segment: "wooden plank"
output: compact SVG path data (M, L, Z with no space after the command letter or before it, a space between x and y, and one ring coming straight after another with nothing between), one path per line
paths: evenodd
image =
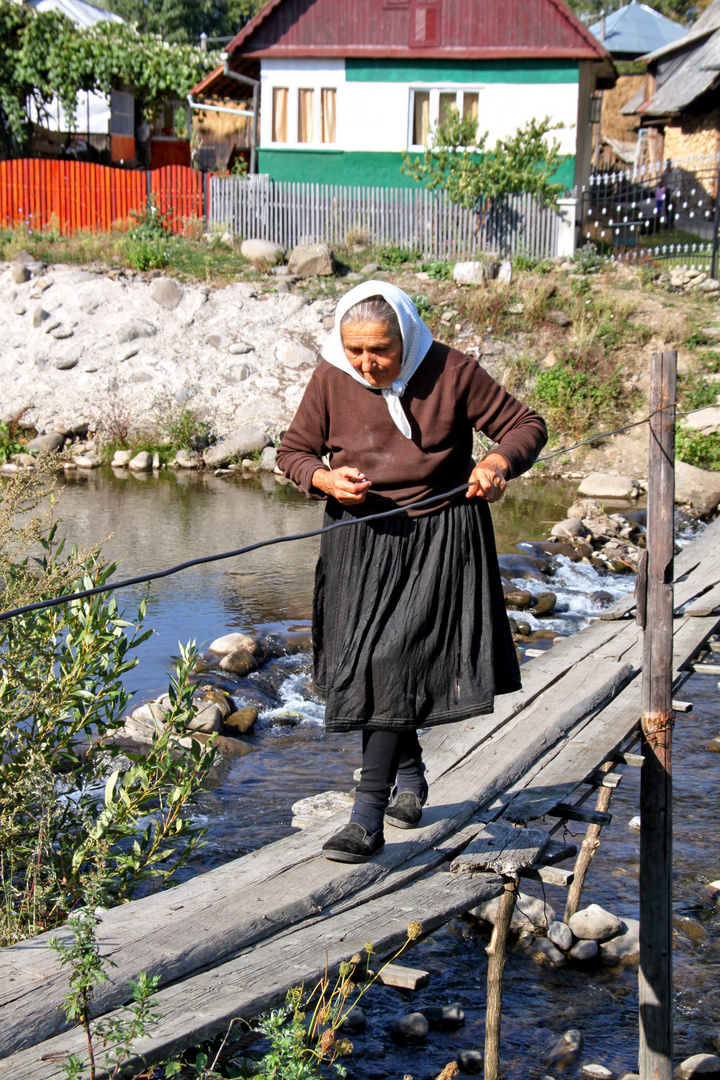
M532 880L540 881L546 884L550 884L567 889L572 883L574 879L574 871L554 866L531 866L520 871L520 876Z
M704 662L693 664L693 669L696 674L720 675L720 664Z
M363 953L365 942L372 941L376 952L386 954L395 950L405 941L409 921L418 921L425 933L503 891L502 881L495 875L456 875L437 873L389 896L324 921L321 935L314 926L259 946L224 964L160 991L155 1002L162 1018L150 1034L136 1044L127 1068L139 1069L145 1060L148 1065L225 1032L233 1017L252 1018L283 1001L288 985L314 986L325 972L326 958L329 975L334 976L341 964L357 951ZM57 1061L41 1060L49 1055L81 1053L86 1049L83 1031L76 1028L7 1058L3 1064L4 1075L30 1080L57 1080ZM106 1080L107 1072L99 1068L96 1080ZM109 1019L120 1016L119 1009Z
M431 977L429 972L393 963L385 966L380 973L379 981L384 985L396 988L414 991L426 987Z
M547 812L549 815L558 817L564 820L570 820L584 823L604 826L610 824L612 820L612 815L608 812L587 807L560 803Z
M101 951L117 965L110 980L98 992L94 1005L99 1015L118 1005L127 981L141 969L160 976L162 985L214 963L322 911L330 905L387 876L390 871L457 831L483 805L520 777L541 754L560 739L585 715L613 697L632 675L631 665L590 659L581 671L574 669L557 683L557 692L544 695L495 735L491 745L434 784L432 806L426 807L421 828L413 831L411 838L393 836L389 829L386 846L380 857L360 866L326 862L318 853L323 840L338 826L335 820L283 840L174 889L109 911L97 931ZM64 982L47 947L47 934L0 953L0 1056L62 1031L64 1024L61 1002ZM238 909L246 913L242 921L236 918Z
M451 872L474 873L480 871L494 872L506 876L516 875L520 870L538 862L548 841L548 836L546 832L517 828L496 822L487 824L483 830L451 864Z
M588 778L588 782L596 786L601 786L613 789L618 787L622 780L622 774L618 773L597 771Z
M640 754L626 752L624 753L618 754L616 760L620 761L632 767L642 767L644 760L643 756Z

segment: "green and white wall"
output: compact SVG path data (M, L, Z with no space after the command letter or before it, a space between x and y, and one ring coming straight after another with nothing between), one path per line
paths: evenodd
M264 59L261 65L261 126L259 170L275 180L375 186L414 186L414 181L400 172L403 151L411 150L411 103L413 90L453 89L479 92L478 131L489 133L488 144L493 146L497 138L511 135L530 119L548 116L565 127L557 133L565 160L558 177L569 188L584 181L589 161L588 104L594 81L590 64L576 61L548 60L466 62L362 60ZM297 91L301 88L320 88L336 87L336 144L297 143ZM289 87L288 143L272 142L272 103L274 87Z

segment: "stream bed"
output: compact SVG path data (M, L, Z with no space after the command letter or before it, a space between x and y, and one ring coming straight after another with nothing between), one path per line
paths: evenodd
M199 873L289 834L293 802L329 789L350 791L360 758L359 739L323 733L322 703L311 694L308 647L314 566L319 546L318 538L267 548L243 557L198 567L145 587L132 587L117 595L130 619L142 597L148 596L147 624L156 632L140 649L140 664L127 679L137 702L163 693L177 643L195 640L201 649L219 635L238 630L262 636L279 635L294 644L289 654L270 662L246 680L243 701L261 709L247 755L227 761L199 801L198 814L208 826L207 841L187 870ZM117 575L123 578L277 535L304 532L322 526L322 507L268 476L241 483L182 471L151 476L101 470L67 479L58 507L62 532L80 545L108 538L104 553L121 564ZM694 705L692 713L678 715L675 731L675 898L676 1058L720 1050L720 910L702 887L720 877L717 831L720 809L719 759L710 741L720 734L720 698L717 677L695 675L680 695ZM348 1075L359 1080L403 1079L432 1080L460 1049L483 1047L487 931L471 919L460 919L414 945L407 962L431 972L429 987L414 993L375 986L365 999L369 1023L366 1035L357 1037ZM578 965L555 968L536 962L516 939L510 950L504 984L502 1070L510 1080L547 1075L541 1054L569 1027L582 1031L585 1045L577 1064L556 1075L576 1077L583 1062L601 1063L619 1077L637 1067L637 969ZM639 770L628 767L612 803L613 825L605 831L587 880L583 903L595 902L621 916L637 917L639 833L628 825L639 809ZM574 486L539 480L514 484L493 513L499 552L517 553L516 543L544 538L574 500ZM571 634L600 612L600 603L589 598L600 590L617 599L633 587L633 576L601 575L594 568L560 557L547 587L558 596L555 613L538 618L521 614L535 628ZM394 1019L415 1008L461 1001L467 1020L457 1032L432 1032L424 1046L394 1046L387 1032ZM545 897L562 918L564 891L546 886ZM582 839L582 826L569 823L569 832ZM522 890L542 896L541 886L533 884Z

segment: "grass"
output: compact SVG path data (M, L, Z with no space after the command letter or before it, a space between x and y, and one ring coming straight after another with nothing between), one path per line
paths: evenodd
M675 450L678 459L702 469L714 471L720 471L720 434L713 434L707 435L681 424L676 431Z

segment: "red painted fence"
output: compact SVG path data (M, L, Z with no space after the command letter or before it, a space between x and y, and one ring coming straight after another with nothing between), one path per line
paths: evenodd
M128 215L131 210L140 211L146 207L149 190L154 196L156 205L164 213L169 213L173 231L181 232L185 219L204 217L202 174L185 166L168 166L150 171L128 170L75 161L40 159L0 160L0 228L15 229L22 224L35 233L54 224L64 236L82 229L99 232L118 228L124 230L128 227Z

